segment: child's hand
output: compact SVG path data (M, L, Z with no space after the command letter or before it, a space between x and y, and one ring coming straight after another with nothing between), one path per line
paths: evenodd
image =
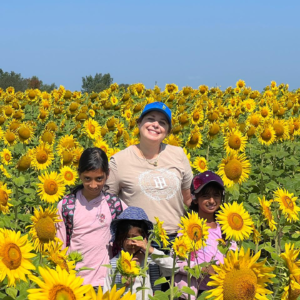
M140 248L144 253L146 251L147 245L148 243L146 237L144 240L140 241L136 240L132 240L132 245L133 243L136 247ZM149 249L149 254L151 255L153 253L154 249L151 245Z
M133 278L128 277L130 278L124 277L123 276L121 277L127 279L125 283L124 284L127 288L129 285L130 287L131 281L133 285L135 281L135 278L131 277Z

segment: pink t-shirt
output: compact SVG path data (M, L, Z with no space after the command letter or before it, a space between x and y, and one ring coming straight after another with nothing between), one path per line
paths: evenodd
M110 230L110 226L112 219L111 214L103 192L96 198L88 202L80 190L76 195L75 209L73 223L73 231L68 252L76 251L81 252L84 258L82 262L77 263L76 268L87 267L95 269L91 270L80 271L78 275L84 278L84 284L90 284L94 286L104 285L104 281L107 273L107 268L100 266L104 264L109 264L110 258L110 247L109 243L111 238ZM64 222L57 223L57 237L61 239L66 247L66 230ZM58 204L58 213L62 221L62 200ZM123 211L128 206L122 202Z

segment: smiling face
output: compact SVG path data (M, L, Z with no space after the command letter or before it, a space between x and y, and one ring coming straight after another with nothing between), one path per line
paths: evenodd
M84 187L82 192L85 198L89 201L99 196L105 184L108 177L102 170L103 169L96 169L98 170L85 171L80 174L80 178L82 182Z
M169 124L166 117L163 113L156 111L151 111L143 117L142 121L139 124L140 136L141 140L145 139L151 141L161 143L167 135L169 130Z
M213 214L218 210L222 202L222 190L218 188L217 187L216 189L214 185L208 185L196 195L196 201L195 199L193 203L198 204L198 212L199 216L205 214L209 214L207 215Z

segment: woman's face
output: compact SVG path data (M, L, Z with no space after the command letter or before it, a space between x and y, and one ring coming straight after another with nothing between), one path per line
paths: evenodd
M169 128L169 124L167 119L165 115L163 113L156 111L152 111L150 112L144 116L139 126L141 140L143 139L147 139L147 140L160 143L164 140L168 133Z

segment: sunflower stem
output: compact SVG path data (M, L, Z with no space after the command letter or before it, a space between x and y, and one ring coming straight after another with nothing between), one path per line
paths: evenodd
M176 259L176 255L174 252L173 261L172 275L171 277L170 292L170 300L173 300L174 296L174 281L175 273Z
M148 239L148 241L145 253L144 262L144 270L146 270L148 261L149 249L150 248L153 237L153 233L151 233ZM144 275L143 279L143 283L142 286L144 289L142 291L142 300L146 300L145 297L145 285L146 279Z
M111 290L115 284L116 275L117 275L118 270L117 267L114 271L114 272L112 276L112 279Z
M187 275L188 287L192 286L191 285L191 275L188 271ZM188 258L188 266L190 269L191 259L191 253L189 253ZM188 294L188 300L191 300L191 296L192 295Z

